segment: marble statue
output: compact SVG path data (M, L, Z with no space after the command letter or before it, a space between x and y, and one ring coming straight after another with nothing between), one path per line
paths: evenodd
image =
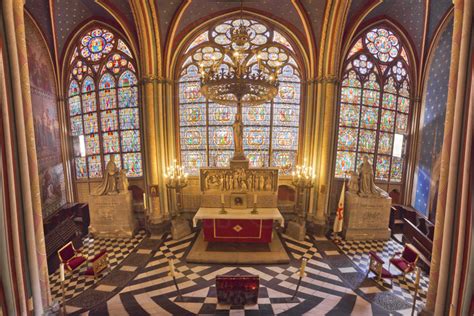
M236 114L235 117L235 121L233 124L233 130L234 142L235 152L234 157L240 158L241 157L245 157L243 149L243 125L240 114Z
M109 160L106 166L104 176L102 181L95 190L94 195L100 195L115 194L119 192L117 184L117 178L119 171L115 163L115 156L111 155Z
M390 238L391 232L389 228L389 223L391 203L391 199L385 191L375 185L373 168L369 160L368 156L363 156L363 160L358 169L358 173L353 171L349 172L350 180L349 178L348 189L345 193L343 233L343 237L347 240L386 240Z
M372 164L368 161L368 156L364 156L362 162L359 167L359 196L364 197L388 197L387 193L375 185L374 181L374 177Z
M353 171L350 171L349 174L350 176L348 184L348 189L350 192L357 193L359 192L359 178L357 173Z
M125 169L121 169L119 174L121 186L121 191L128 191L129 186L129 182L126 174L127 170Z
M133 202L132 191L128 190L129 186L129 182L126 174L127 170L123 169L119 170L116 165L114 155L111 155L110 159L107 163L102 181L93 193L89 197L90 222L89 231L94 235L106 237L132 237L136 224L133 214Z
M237 169L235 173L235 177L237 182L237 189L239 189L243 191L245 191L249 190L249 186L248 177L246 171L242 168L238 169Z

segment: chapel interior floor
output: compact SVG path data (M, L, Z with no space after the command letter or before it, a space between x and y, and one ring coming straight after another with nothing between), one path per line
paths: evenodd
M115 266L111 272L70 299L66 301L68 313L96 315L190 315L195 314L252 315L410 315L414 289L412 277L405 279L399 278L395 279L391 288L379 285L371 278L365 278L368 261L368 252L372 250L378 252L387 263L390 255L403 247L393 240L385 241L345 242L337 245L330 239L307 235L305 241L297 241L281 234L282 243L290 257L290 264L259 265L241 264L194 264L186 262L186 257L198 234L194 233L180 240L172 240L170 234L159 236L145 236L135 245L126 258ZM220 274L256 274L260 276L260 287L258 304L241 306L218 305L214 283L215 276ZM301 284L297 302L288 303L288 298L292 296L296 287L300 262L303 257L308 259L307 274ZM186 302L179 302L172 279L168 274L168 258L174 258L177 272L177 281ZM418 310L423 305L428 285L428 278L423 273L417 305ZM86 282L91 279L78 275L75 279L77 283Z
M191 263L218 264L289 264L290 258L277 233L274 231L274 237L271 242L267 244L255 243L210 243L205 241L202 230L198 234L189 252L186 256L186 262Z

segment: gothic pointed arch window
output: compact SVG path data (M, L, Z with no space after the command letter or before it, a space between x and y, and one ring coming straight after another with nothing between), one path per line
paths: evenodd
M340 94L335 177L345 177L348 171L355 171L362 161L363 156L367 155L374 167L375 179L379 181L391 183L400 183L403 178L406 140L408 129L411 99L411 90L410 65L405 48L400 38L391 29L384 27L375 27L369 29L360 36L350 50L344 64L344 71Z
M223 167L228 166L234 151L232 125L237 108L211 103L200 94L200 77L199 68L201 64L210 61L216 47L229 45L231 27L240 25L241 19L234 18L213 25L196 36L185 49L183 58L178 71L178 102L179 142L181 162L188 174L198 175L200 166ZM286 56L279 79L280 84L278 93L274 100L266 104L243 108L244 132L243 138L244 150L251 167L278 167L283 175L290 174L296 164L299 137L302 71L298 65L295 49L286 35L267 23L249 18L243 18L242 23L251 29L251 45L256 49L263 49L276 60L281 56ZM229 56L224 56L223 68L230 60Z
M102 177L104 168L110 157L114 154L117 166L127 170L127 177L143 177L141 134L140 129L140 119L135 61L129 48L119 35L106 27L98 26L89 29L80 36L78 41L73 49L73 53L69 62L68 74L67 99L70 128L70 132L73 138L75 175L77 180Z

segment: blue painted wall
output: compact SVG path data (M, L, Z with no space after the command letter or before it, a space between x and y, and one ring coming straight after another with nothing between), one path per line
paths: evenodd
M430 64L426 87L423 98L424 102L424 107L421 114L422 120L420 134L421 135L418 146L419 150L417 166L415 173L415 187L412 205L419 211L434 220L439 177L439 167L444 131L444 122L445 118L451 56L453 22L451 21L445 28L435 49Z

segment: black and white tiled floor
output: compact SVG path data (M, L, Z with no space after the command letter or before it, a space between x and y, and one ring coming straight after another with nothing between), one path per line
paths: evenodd
M150 259L124 287L108 300L94 307L89 311L91 315L184 315L203 314L248 315L390 315L411 314L410 306L401 299L402 304L390 310L384 309L379 302L372 302L369 295L345 280L345 274L358 270L357 266L336 267L327 252L334 251L348 260L346 256L338 252L331 241L325 238L317 240L309 236L302 242L293 240L283 235L282 240L292 259L289 265L261 265L245 266L189 264L185 262L186 254L196 236L193 234L180 240L174 241L167 234L155 252L150 253ZM217 274L256 274L260 276L260 288L258 304L243 306L222 305L217 303L214 279ZM302 281L296 303L287 300L293 295L298 279L298 270L301 257L308 258L307 275ZM168 258L174 258L177 272L177 281L185 301L178 300L176 290L171 277L168 274ZM366 279L363 283L370 287L375 287L375 282ZM97 286L97 294L101 291Z
M146 235L145 231L141 230L136 235L131 238L95 238L89 235L83 239L83 247L80 249L83 255L87 257L92 257L104 249L106 249L109 263L110 270L112 270L124 260L140 243L144 239ZM76 296L92 286L99 280L96 280L92 277L85 276L84 273L87 268L86 264L71 273L66 273L65 288L65 299L68 300ZM61 301L62 297L59 270L49 276L52 301ZM107 275L109 271L107 271L101 276L103 277Z
M338 246L344 254L348 256L353 263L362 271L366 271L369 264L369 252L372 251L376 252L385 262L385 268L388 268L390 259L393 254L403 251L403 245L391 239L387 241L349 241L341 240ZM407 302L412 303L415 290L415 281L416 275L413 273L406 276L406 280L402 276L394 278L390 290L394 294L405 299ZM421 309L425 302L429 283L429 276L423 271L421 271L417 305L418 309ZM362 291L375 293L377 289L370 287L366 288L361 288ZM401 272L392 266L390 268L390 272L395 275L399 275ZM390 286L390 280L386 285Z

